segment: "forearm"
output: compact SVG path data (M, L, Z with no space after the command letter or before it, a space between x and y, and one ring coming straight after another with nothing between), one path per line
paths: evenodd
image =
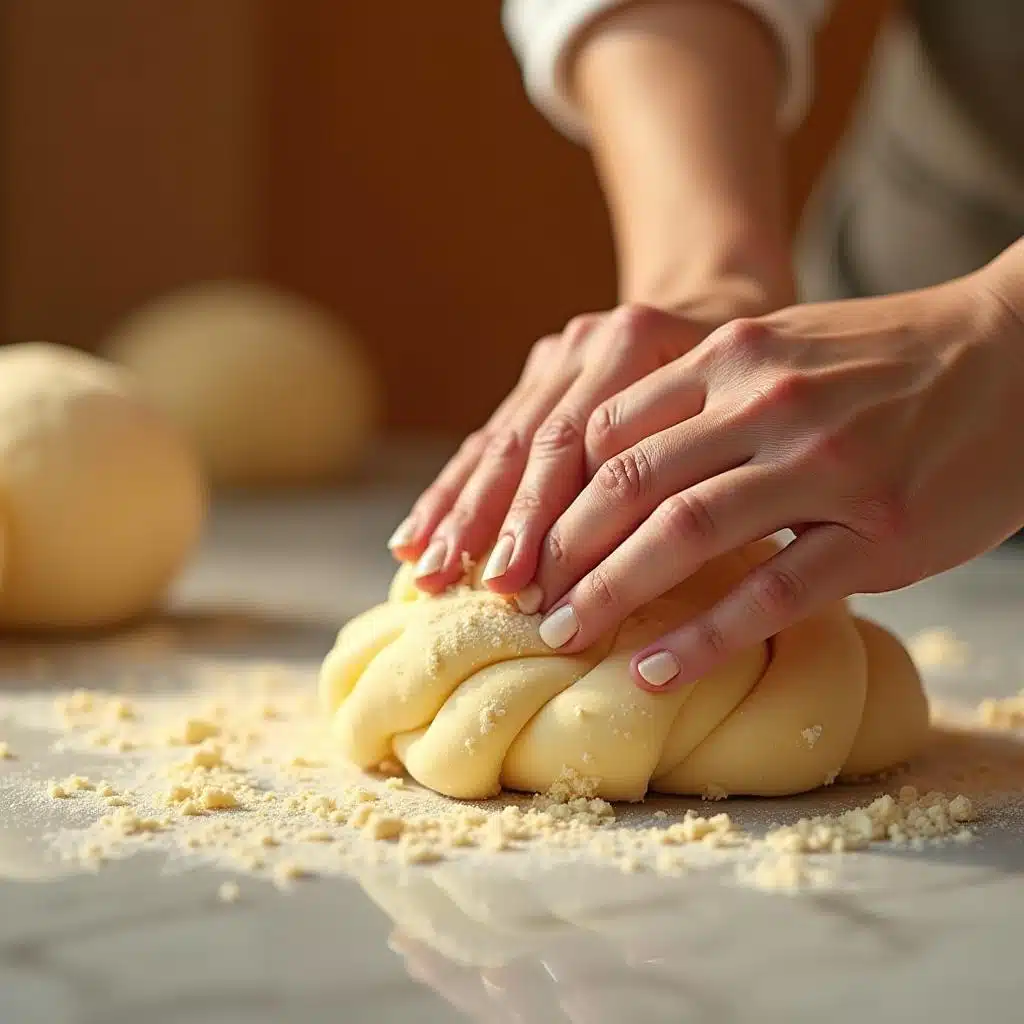
M1010 323L1009 331L1024 347L1024 236L980 271L978 275L990 293L998 300Z
M764 311L792 300L792 282L782 183L782 149L776 111L781 72L775 46L767 30L751 14L726 0L653 0L619 9L592 28L570 60L570 82L587 120L595 162L606 193L616 239L622 300L669 306L707 295L723 295L723 318Z

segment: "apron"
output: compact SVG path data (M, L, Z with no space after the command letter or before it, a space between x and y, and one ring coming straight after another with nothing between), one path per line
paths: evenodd
M868 87L850 133L808 207L795 249L800 298L813 301L876 295L928 286L977 270L1024 234L1024 0L919 0L905 4L904 13L886 27L876 52Z

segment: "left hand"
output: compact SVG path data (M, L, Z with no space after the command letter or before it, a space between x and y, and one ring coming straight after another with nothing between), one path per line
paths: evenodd
M798 537L707 612L636 654L631 665L638 685L653 690L700 678L732 653L769 637L821 606L852 594L895 590L952 567L996 546L1024 523L1024 476L1019 471L1024 431L1024 329L980 273L942 286L889 297L789 308L762 318L736 321L712 333L704 343L598 406L586 429L586 449L592 480L546 535L533 576L547 614L541 631L549 645L567 653L581 650L641 606L692 575L706 560L789 527Z

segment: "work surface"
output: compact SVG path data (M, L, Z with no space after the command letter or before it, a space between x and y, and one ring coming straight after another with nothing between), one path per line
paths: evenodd
M27 771L42 777L71 769L50 748L12 721L0 722L0 737L33 754L16 762L0 762L0 1023L5 1024L230 1024L484 1020L599 1024L672 1021L761 1022L895 1020L1020 1021L1024 988L1019 963L1024 934L1024 822L1015 803L980 823L976 841L914 850L879 847L843 858L834 886L795 893L762 892L738 885L730 872L696 871L674 878L577 865L539 869L524 853L499 872L452 864L311 880L284 891L247 878L237 904L216 899L226 871L169 869L161 854L135 856L90 873L45 870L55 818L16 805L12 795ZM314 667L344 619L381 598L392 568L383 543L425 474L423 459L394 459L386 477L342 496L225 502L216 509L203 551L174 594L174 615L158 627L168 658L178 644L200 658L226 645L238 654ZM965 666L931 674L932 695L969 704L1024 687L1024 551L1006 550L905 593L859 601L861 607L907 636L932 627L953 627L973 652ZM0 694L68 688L72 681L31 682L38 649L14 644L0 664ZM820 812L851 798L840 791L772 804L779 820ZM764 820L764 802L728 806L736 820ZM152 667L153 643L139 641ZM661 801L679 812L690 803Z

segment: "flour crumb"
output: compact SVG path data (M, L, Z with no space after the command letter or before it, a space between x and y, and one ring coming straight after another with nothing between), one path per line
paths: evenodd
M224 789L213 787L205 787L202 792L200 798L201 806L207 810L224 810L237 808L240 804L234 794Z
M384 841L396 839L402 835L405 825L401 818L393 816L371 814L364 829L364 833L371 839Z
M238 902L241 896L241 890L239 884L234 881L226 881L221 884L218 889L218 899L221 903L232 904Z
M806 728L801 731L801 735L809 749L813 749L816 744L822 735L823 729L822 725L816 723L816 725Z
M770 891L803 889L809 885L818 886L827 884L832 877L828 872L812 869L803 857L795 854L784 854L779 856L763 859L751 870L745 867L738 869L740 878L757 889Z
M416 844L410 844L402 849L400 855L403 862L409 865L424 865L438 862L442 860L443 856L439 850L432 846Z
M15 760L16 756L10 747L8 742L4 741L0 741L0 760Z
M292 882L309 877L309 872L301 863L291 860L284 860L277 863L274 867L272 873L273 882L279 888L287 888Z
M211 739L220 735L221 729L219 724L200 718L187 718L178 728L170 733L167 739L170 745L197 745L206 740Z
M558 776L545 795L551 800L560 803L566 803L575 798L595 798L601 780L597 778L584 776L575 769L568 766L563 766Z

